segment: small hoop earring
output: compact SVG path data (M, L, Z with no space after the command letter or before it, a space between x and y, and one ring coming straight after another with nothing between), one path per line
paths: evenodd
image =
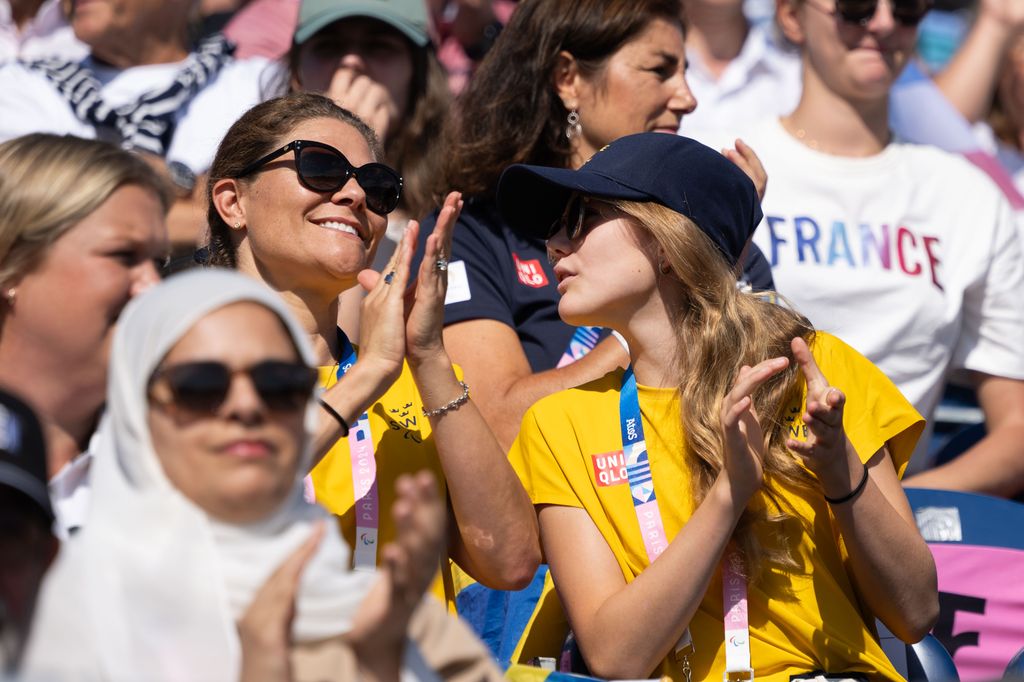
M565 133L566 137L570 141L578 137L582 134L582 126L580 120L580 116L576 108L573 108L569 113L567 117L567 124Z

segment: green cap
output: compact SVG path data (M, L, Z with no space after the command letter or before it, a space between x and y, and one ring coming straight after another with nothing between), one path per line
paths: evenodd
M429 43L429 23L426 6L424 0L302 0L300 7L297 27L293 39L296 44L302 44L323 28L338 20L351 17L366 17L379 20L395 28L407 37L417 46L424 47Z

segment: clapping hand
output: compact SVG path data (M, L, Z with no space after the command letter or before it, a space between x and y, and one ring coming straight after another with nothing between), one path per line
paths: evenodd
M406 325L407 351L411 364L443 352L442 332L447 281L448 259L451 253L452 234L463 205L461 193L451 192L447 196L439 214L433 231L425 241L424 253L414 290L409 293L410 299L407 305L408 317Z
M806 410L802 418L809 434L805 441L787 439L786 446L802 459L806 466L822 480L828 477L842 477L848 469L848 441L843 425L843 415L846 398L842 391L830 385L816 363L804 339L797 337L792 340L791 345L794 357L806 380Z
M315 525L309 538L283 562L258 591L249 607L237 624L242 652L241 682L290 682L292 678L289 655L291 647L291 627L294 616L294 606L302 572L308 562L314 555L325 533L323 521Z
M346 637L355 649L362 665L376 670L385 669L400 662L410 618L438 571L445 538L446 508L437 491L437 485L432 473L422 471L413 476L401 476L396 483L397 498L391 510L397 533L395 540L381 548L378 578L357 612L352 628Z
M728 477L735 499L744 503L760 488L763 479L764 435L753 405L752 394L766 381L786 368L790 362L784 356L765 360L752 367L745 365L741 367L732 388L722 401L720 417L725 439L724 472Z

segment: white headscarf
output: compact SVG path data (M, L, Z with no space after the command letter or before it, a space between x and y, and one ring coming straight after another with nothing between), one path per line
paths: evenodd
M294 642L313 641L345 633L373 575L349 571L349 551L329 513L304 501L302 479L311 455L308 442L289 497L270 517L249 525L232 525L213 520L176 490L165 476L152 443L147 423L147 382L165 355L203 316L232 303L250 300L272 310L284 323L304 363L316 364L306 337L278 295L255 280L230 271L208 270L179 274L132 301L123 312L112 346L106 411L92 474L92 500L87 525L63 549L46 582L26 660L26 671L59 673L62 679L231 681L239 679L240 648L235 624L270 574L309 537L316 520L327 521L327 533L302 575L293 628ZM318 417L314 400L305 414L308 434Z

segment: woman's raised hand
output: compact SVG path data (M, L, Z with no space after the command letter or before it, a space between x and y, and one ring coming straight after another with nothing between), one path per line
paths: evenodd
M401 240L386 267L379 273L371 269L360 271L358 281L368 292L362 303L360 322L360 350L359 363L365 366L373 364L389 377L384 386L389 385L399 376L406 353L405 325L406 313L406 294L412 258L415 248L417 229L413 221L406 229Z
M808 431L807 440L787 439L786 446L804 461L805 465L820 478L833 473L841 477L848 467L847 452L848 442L842 422L845 403L845 396L842 391L830 385L817 365L804 339L797 337L792 340L791 345L795 360L806 378L806 411L802 417Z
M408 318L406 326L406 348L411 364L444 353L442 337L445 298L447 289L447 275L448 259L451 253L452 234L463 205L460 192L450 192L445 200L432 233L426 240L424 253L414 290L409 294L411 298L408 305Z
M291 647L291 626L294 615L294 605L303 569L315 553L325 533L324 523L320 522L315 525L310 537L281 564L258 591L249 607L237 624L242 652L241 682L288 682L292 679L289 655Z
M724 474L728 476L729 482L736 498L740 500L747 500L760 488L763 476L764 436L752 400L752 393L772 376L785 369L789 363L786 357L766 359L753 367L745 365L741 367L732 388L722 401L721 420L725 439Z

